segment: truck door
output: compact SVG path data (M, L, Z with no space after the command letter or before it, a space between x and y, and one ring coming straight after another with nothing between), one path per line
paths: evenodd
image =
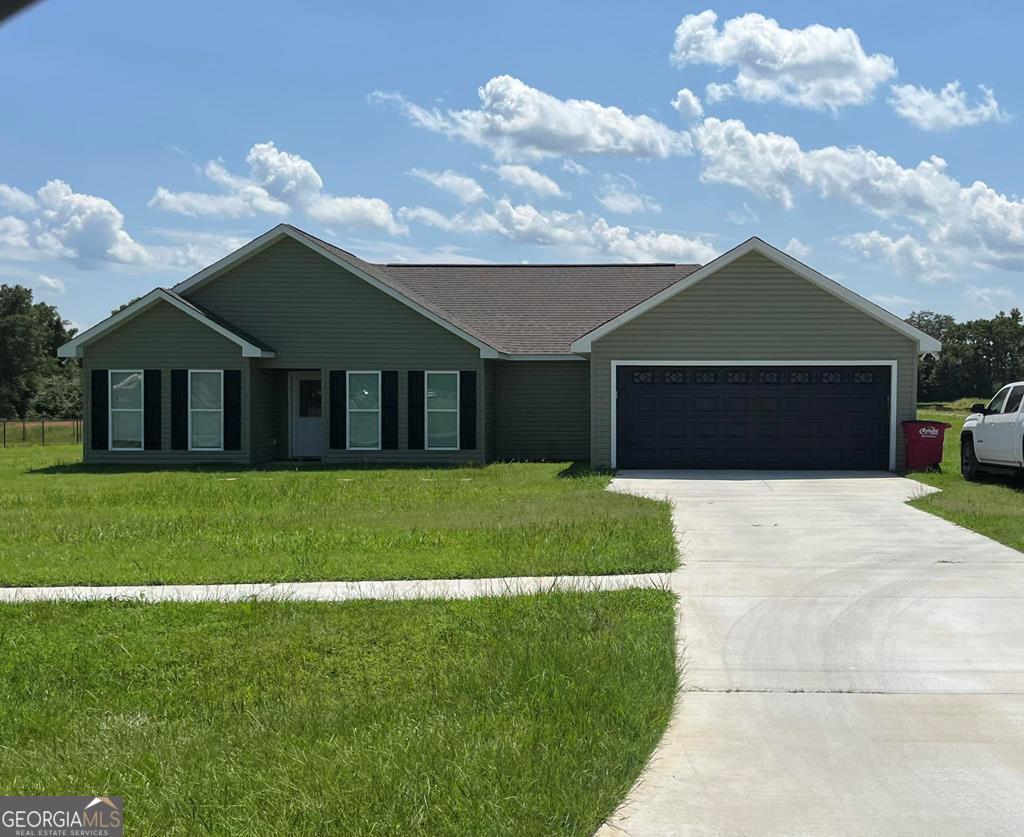
M1021 425L1021 404L1024 399L1024 385L1014 385L1001 407L999 414L987 416L985 420L987 427L986 433L991 444L993 461L1014 465L1019 464L1023 432Z
M977 457L981 462L1003 462L999 455L999 445L998 441L999 429L996 420L1000 415L1012 388L1008 386L1000 390L987 406L987 415L982 416L975 429L974 434L975 449Z

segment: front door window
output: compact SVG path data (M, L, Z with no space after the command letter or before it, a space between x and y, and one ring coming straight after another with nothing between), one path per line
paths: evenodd
M290 429L291 433L290 452L292 457L313 459L322 457L324 448L325 436L322 414L322 381L320 372L292 372L291 377L291 410Z
M299 416L303 418L320 418L322 414L321 380L304 379L299 381L298 398Z

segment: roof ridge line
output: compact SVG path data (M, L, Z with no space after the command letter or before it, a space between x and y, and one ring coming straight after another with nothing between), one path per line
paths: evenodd
M532 264L510 263L455 263L433 262L392 262L378 263L368 263L381 268L394 267L434 267L457 268L527 268L557 268L561 267L576 268L591 267L614 268L660 267L701 267L700 263L642 262L564 263L536 263Z

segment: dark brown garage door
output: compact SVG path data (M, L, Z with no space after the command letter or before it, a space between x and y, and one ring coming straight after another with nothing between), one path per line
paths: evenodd
M890 366L618 366L617 371L616 426L617 466L621 468L885 469L889 467Z

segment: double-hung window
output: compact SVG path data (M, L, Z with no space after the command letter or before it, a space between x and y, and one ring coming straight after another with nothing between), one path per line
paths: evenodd
M223 370L189 370L188 388L189 418L189 451L223 451Z
M109 450L143 450L143 394L144 378L142 370L110 370L109 375Z
M353 450L381 450L381 373L377 371L348 371L347 379L347 448Z
M426 448L432 450L459 450L459 371L427 371L425 375L425 424Z

